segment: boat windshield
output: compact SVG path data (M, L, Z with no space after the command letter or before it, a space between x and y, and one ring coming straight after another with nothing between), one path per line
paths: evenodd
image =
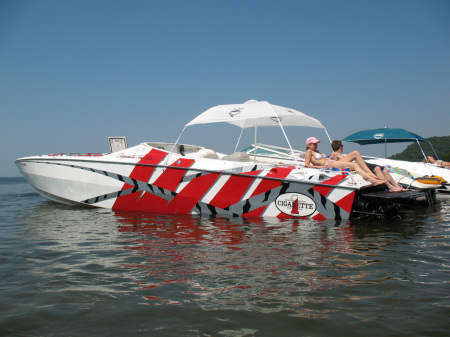
M284 148L276 146L263 144L252 145L241 151L250 155L265 156L275 157L280 158L292 158L292 153L291 149ZM293 150L294 154L297 158L304 158L304 152L296 150Z

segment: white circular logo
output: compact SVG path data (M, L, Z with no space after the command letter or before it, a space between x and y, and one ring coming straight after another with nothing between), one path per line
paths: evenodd
M293 216L301 217L306 216L313 214L316 210L316 204L313 199L303 194L295 193L286 193L281 195L276 198L275 203L276 207L283 213Z
M373 137L376 139L380 139L384 137L384 133L376 133L378 134L374 134Z

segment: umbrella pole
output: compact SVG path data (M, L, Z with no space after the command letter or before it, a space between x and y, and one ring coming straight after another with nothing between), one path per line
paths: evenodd
M387 140L385 140L385 159L387 159Z
M428 161L422 147L421 147L420 143L418 139L416 139L416 143L417 142L420 149L426 161L428 162ZM434 149L433 150L434 152Z
M430 141L429 143L433 151L436 156L436 159L439 160L439 158L434 148L431 143Z
M418 143L419 147L420 148L425 159L425 163L430 163L427 158L422 148L418 139L416 139L417 143ZM433 174L430 168L426 165L424 165L428 170L430 173L430 175L434 175ZM433 147L430 142L430 146L431 146L433 150L436 155L437 157L437 155Z

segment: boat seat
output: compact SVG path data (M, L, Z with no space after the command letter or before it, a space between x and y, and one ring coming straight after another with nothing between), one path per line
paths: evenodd
M222 160L235 161L243 162L251 160L249 155L247 153L241 152L236 152L231 155L225 156L222 159Z
M190 153L184 157L194 159L199 158L218 159L219 159L219 157L215 151L210 149L200 149L198 152Z

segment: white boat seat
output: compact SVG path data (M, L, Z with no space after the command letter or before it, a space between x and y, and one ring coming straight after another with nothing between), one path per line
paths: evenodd
M190 153L184 157L194 159L199 158L218 159L219 159L219 157L215 151L210 149L200 149L198 152Z
M242 162L249 161L251 160L249 155L247 153L241 152L236 152L231 155L225 156L221 159L223 160L236 161Z

